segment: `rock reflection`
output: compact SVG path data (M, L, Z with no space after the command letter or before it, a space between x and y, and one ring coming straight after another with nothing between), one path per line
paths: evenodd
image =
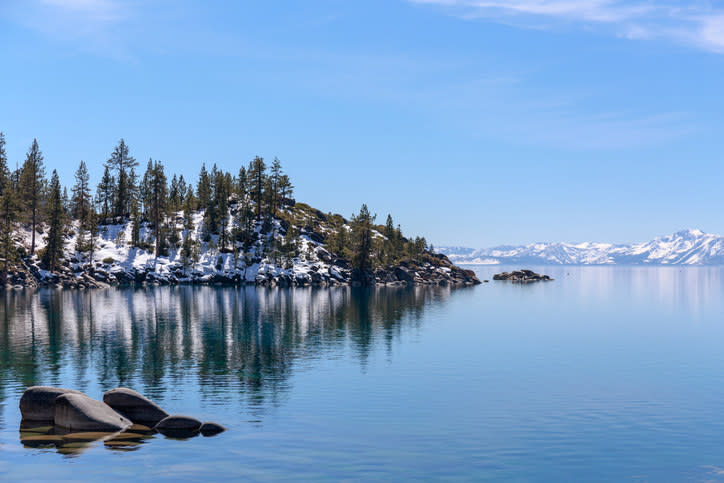
M359 289L345 287L321 289L308 288L274 289L251 287L224 288L183 286L97 290L93 291L53 290L6 292L0 300L0 403L6 403L8 393L16 388L42 384L64 385L86 392L89 385L98 385L103 390L118 386L136 387L153 398L161 398L172 388L182 386L209 399L227 400L229 391L234 391L253 405L275 400L288 389L290 375L295 364L349 346L363 363L376 343L390 345L405 328L418 324L426 305L447 298L452 289L440 287L381 288Z
M101 442L108 449L114 451L132 451L136 450L149 439L153 439L156 432L149 428L138 425L134 425L126 431L118 433L98 432L68 432L58 427L22 422L20 428L20 442L25 448L42 449L55 449L58 453L68 456L77 456Z

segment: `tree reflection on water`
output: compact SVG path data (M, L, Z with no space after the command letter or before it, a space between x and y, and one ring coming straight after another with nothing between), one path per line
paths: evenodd
M228 287L181 286L115 289L86 291L71 290L9 291L0 299L0 404L5 404L7 397L35 384L68 386L84 391L95 385L104 391L117 386L132 386L153 398L163 398L173 387L189 386L206 398L222 400L231 389L252 405L275 401L288 389L290 375L295 364L327 356L348 347L363 365L375 344L384 344L389 348L403 330L418 326L426 305L448 298L452 289L439 287L390 288L309 288L275 289L251 287Z

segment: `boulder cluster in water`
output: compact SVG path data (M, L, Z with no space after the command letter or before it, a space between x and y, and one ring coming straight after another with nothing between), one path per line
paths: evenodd
M547 275L538 274L530 270L524 270L510 272L504 272L500 274L495 274L492 280L501 280L510 281L516 283L529 283L541 281L552 281L553 279Z
M127 388L117 388L106 392L101 402L75 390L45 386L34 386L27 389L22 396L19 404L22 417L20 429L20 438L23 445L32 447L55 446L62 453L74 453L88 446L90 442L102 440L109 449L132 450L157 432L169 437L183 439L200 435L213 436L226 430L217 423L202 422L192 417L169 414L156 404L137 392Z

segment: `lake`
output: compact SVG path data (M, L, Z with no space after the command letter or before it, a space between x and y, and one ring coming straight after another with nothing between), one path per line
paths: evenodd
M41 290L3 293L0 299L0 480L85 480L135 478L161 480L244 479L259 480L400 480L404 479L515 480L724 480L724 268L636 267L529 267L555 277L555 282L524 285L491 281L494 272L520 267L481 266L474 269L492 282L472 288L289 289L197 287L165 287L84 291ZM170 411L224 424L229 430L215 437L178 440L157 435L132 448L113 450L100 442L66 452L53 448L26 448L20 443L18 401L25 387L38 384L72 387L99 399L105 390L126 385L148 396Z

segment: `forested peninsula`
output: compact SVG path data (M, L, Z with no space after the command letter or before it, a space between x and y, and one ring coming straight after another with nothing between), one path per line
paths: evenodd
M43 154L36 139L31 143L24 160L13 172L9 168L4 135L0 131L0 280L6 289L45 286L85 288L140 284L253 284L270 286L399 285L439 285L466 286L480 283L472 271L456 268L445 255L435 253L423 237L407 238L388 213L384 224L376 224L376 218L364 204L349 220L338 214L326 213L294 200L293 184L276 158L268 165L262 157L256 157L234 174L203 164L195 182L176 174L168 175L162 162L150 159L143 169L132 155L126 142L121 138L105 163L102 179L93 190L85 161L78 164L72 188L62 186L56 169L47 176Z

